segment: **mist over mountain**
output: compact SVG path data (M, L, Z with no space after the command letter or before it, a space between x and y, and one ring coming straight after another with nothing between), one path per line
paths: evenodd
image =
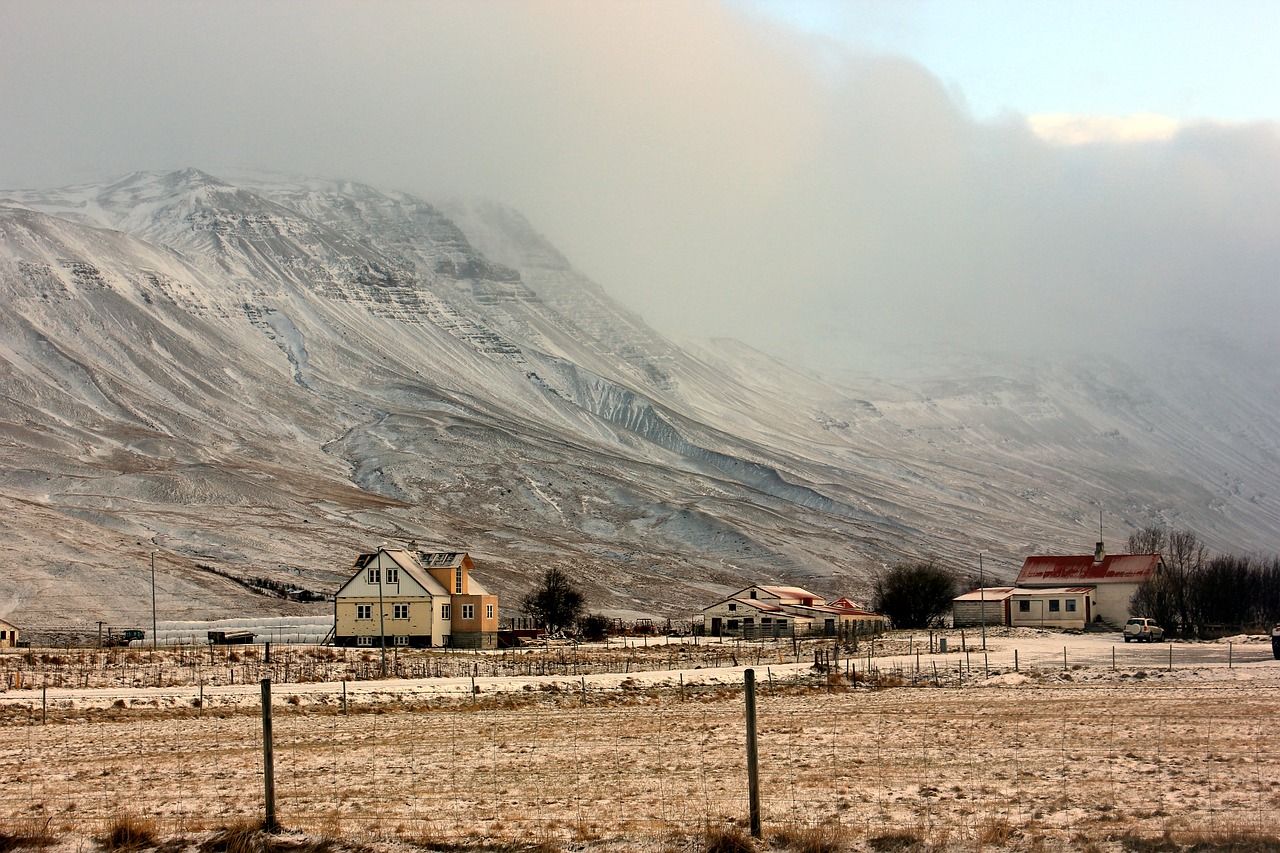
M592 609L627 615L683 616L730 588L761 580L795 583L826 593L866 594L870 573L899 559L931 554L971 571L981 550L990 576L1010 578L1027 553L1091 551L1100 524L1113 551L1133 528L1158 522L1195 530L1214 549L1239 552L1280 550L1280 370L1254 349L1188 333L1125 363L1080 348L1012 362L956 354L947 371L903 379L814 372L732 339L675 345L585 277L517 211L494 202L430 200L339 180L216 177L189 169L47 191L0 191L0 420L0 532L12 558L0 591L0 611L41 624L136 618L150 606L150 551L157 551L160 613L169 618L297 611L308 606L254 596L225 576L262 577L322 592L337 588L357 551L389 541L468 550L507 614L535 576L554 564L584 583Z

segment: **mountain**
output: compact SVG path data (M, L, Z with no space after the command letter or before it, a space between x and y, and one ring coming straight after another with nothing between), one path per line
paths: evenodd
M262 597L235 581L259 578L322 593L336 589L358 551L387 541L468 550L508 614L541 571L559 565L581 580L594 610L681 619L726 590L765 579L865 597L872 572L900 558L933 554L968 572L982 550L989 575L1010 578L1028 553L1091 551L1101 520L1113 551L1136 526L1165 523L1194 530L1216 550L1275 553L1280 522L1280 385L1274 360L1188 334L1140 368L1081 352L1010 363L958 363L944 376L899 381L818 374L732 340L678 346L659 335L580 273L515 210L490 202L440 202L340 181L254 177L229 181L192 169L53 190L0 192L0 459L0 531L12 561L0 586L0 614L28 625L136 621L149 609L152 551L161 618L197 618L324 608Z

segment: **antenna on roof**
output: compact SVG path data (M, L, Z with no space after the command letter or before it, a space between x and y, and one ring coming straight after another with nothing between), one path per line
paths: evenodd
M1100 507L1099 512L1099 539L1102 540L1103 538L1103 511Z

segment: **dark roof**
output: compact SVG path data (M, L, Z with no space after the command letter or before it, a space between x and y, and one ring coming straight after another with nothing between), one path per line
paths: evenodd
M1157 554L1141 554L1137 555L1107 555L1100 561L1095 561L1093 555L1073 556L1033 556L1026 559L1016 581L1016 586L1068 586L1081 582L1093 584L1104 583L1140 583L1150 577L1161 563L1161 556Z

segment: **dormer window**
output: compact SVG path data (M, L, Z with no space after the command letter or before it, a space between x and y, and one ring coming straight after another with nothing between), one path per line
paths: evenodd
M757 591L753 589L750 592L749 597L752 599L757 599Z

